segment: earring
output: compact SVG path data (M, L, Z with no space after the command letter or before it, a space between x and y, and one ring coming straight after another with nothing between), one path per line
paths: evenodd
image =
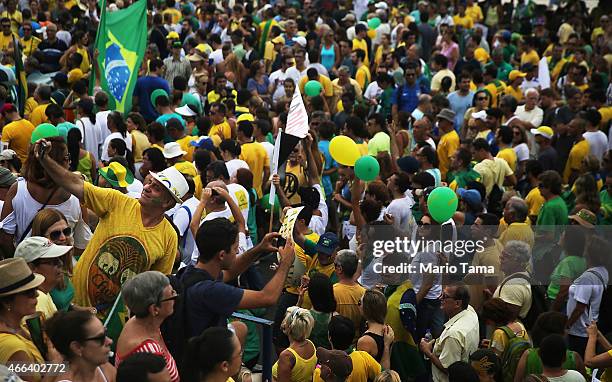
M7 310L9 313L12 309L13 308L9 305L7 305Z

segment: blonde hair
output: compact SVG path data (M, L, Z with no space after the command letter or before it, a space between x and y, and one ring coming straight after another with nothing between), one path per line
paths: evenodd
M291 339L295 341L302 341L309 337L314 326L314 318L308 310L296 306L288 307L285 317L282 322L281 327L284 333Z
M386 370L381 373L375 378L374 382L401 382L401 379L398 373L392 370Z

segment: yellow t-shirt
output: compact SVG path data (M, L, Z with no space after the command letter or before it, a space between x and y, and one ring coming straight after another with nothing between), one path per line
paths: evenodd
M534 187L527 195L525 198L525 201L529 209L528 216L537 216L541 208L545 201L545 200L542 196L538 187Z
M16 34L12 34L12 33L7 36L2 33L0 33L0 50L8 50L10 45L11 47L12 45L13 39L17 40L18 38Z
M352 42L352 50L360 49L364 51L365 53L365 59L363 60L363 64L367 66L369 66L369 55L367 43L365 39L361 40L354 38Z
M535 50L531 50L530 52L523 52L521 56L520 66L530 63L536 67L539 63L540 58L538 54Z
M88 73L91 67L90 63L89 56L87 49L83 47L84 48L78 48L77 46L76 53L79 53L82 57L83 58L80 67L79 67L84 74Z
M601 120L600 127L603 129L608 123L612 118L612 106L605 106L598 109L598 110L601 115Z
M589 153L590 148L589 147L588 140L584 139L579 142L574 144L569 154L563 174L563 181L566 185L569 181L569 178L573 170L580 170L582 161Z
M52 299L49 293L46 293L38 289L38 295L37 300L36 311L42 313L42 318L41 316L42 321L50 318L57 312L57 308Z
M359 303L365 292L365 288L358 284L348 285L340 283L333 284L334 295L337 305L336 311L339 314L352 320L356 329L356 336L361 324L362 318L363 318L359 307Z
M124 282L135 275L150 270L156 270L166 274L170 274L177 255L178 242L177 235L169 222L165 219L153 227L143 227L141 215L141 204L136 200L113 189L100 188L85 182L84 187L84 204L96 214L100 219L95 232L76 265L73 276L73 282L75 289L75 303L81 306L94 306L104 316L113 304Z
M24 107L24 115L29 116L32 112L38 105L38 104L34 98L33 97L29 97L26 101Z
M132 150L135 162L138 163L142 162L143 151L152 146L151 145L146 135L142 132L138 130L134 130L130 133L132 138Z
M241 144L241 153L239 159L245 160L253 174L253 185L260 199L262 196L263 172L265 167L270 167L270 159L266 150L259 142L253 142L249 143Z
M320 84L321 84L323 88L324 96L329 97L335 96L334 95L334 88L331 80L326 76L320 74L318 80ZM304 77L301 77L298 85L299 85L301 93L304 94L304 89L305 85L309 80L307 76L302 76Z
M24 38L20 38L19 41L23 48L22 53L27 57L31 56L31 55L38 47L41 41L42 40L34 36L32 36L27 42Z
M515 88L511 86L507 86L505 89L504 94L507 95L511 95L520 103L524 98L524 96L521 89L519 88Z
M267 41L265 45L264 52L264 60L271 61L272 63L276 59L277 53L274 48L274 44L270 41Z
M201 175L196 175L198 176L194 177L195 189L194 196L198 199L200 199L203 188L203 185Z
M446 175L450 167L451 159L452 156L460 146L460 139L456 131L453 130L441 136L437 149L437 151L439 162L439 168L441 173L442 181L446 181Z
M462 18L459 14L453 16L453 21L456 26L461 26L465 29L472 29L474 24L474 20L469 16L468 16L466 11L466 15Z
M209 132L209 137L219 136L219 133L223 136L221 140L227 139L231 139L231 136L232 132L231 127L226 118L222 123L215 125L212 126Z
M193 141L197 141L199 137L196 137L187 135L175 141L180 145L180 146L182 150L186 152L186 153L183 157L186 161L191 162L193 161L193 155L195 148L195 147L190 144Z
M2 130L2 142L8 142L8 148L14 150L22 163L23 164L27 158L32 133L35 127L28 121L24 119L19 119L21 120L14 121L4 126Z
M301 262L305 269L305 274L308 274L309 271L317 268L317 265L321 266L318 261L318 256L315 255L314 258L305 253L304 249L296 244L295 249L295 253L296 259ZM306 233L305 238L316 243L319 239L319 235L315 232L311 232L307 234ZM298 286L293 286L286 282L285 287L286 291L293 294L298 294Z
M482 21L484 17L481 9L479 5L475 3L471 6L469 6L465 8L465 12L466 16L469 16L473 21L477 23Z
M6 365L8 361L15 353L20 352L26 353L32 363L42 363L45 361L36 346L31 339L22 336L18 334L2 333L0 335L0 364ZM40 381L42 377L38 376L33 378L36 381Z
M362 66L358 68L355 75L355 79L359 85L362 89L366 89L369 84L371 81L371 75L369 70L367 66L366 65L362 65Z
M608 367L605 371L601 378L601 382L612 382L612 367ZM612 349L607 352L610 357L612 357Z
M504 148L499 151L496 157L499 158L503 159L506 161L513 172L516 171L516 167L517 157L516 152L511 148Z
M30 121L34 127L36 127L42 123L48 122L48 119L45 113L46 109L47 108L49 104L41 104L43 105L38 105L32 112L30 115Z

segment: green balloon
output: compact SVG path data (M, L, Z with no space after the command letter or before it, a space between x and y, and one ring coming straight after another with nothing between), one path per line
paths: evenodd
M448 187L437 187L432 191L427 200L427 204L429 212L432 218L439 223L442 223L450 219L457 210L458 202L458 198L455 192Z
M60 136L58 129L53 125L49 123L44 123L37 126L32 133L31 138L31 143L33 144L37 142L38 140L51 137L55 137Z
M58 128L59 135L67 139L67 135L70 130L78 127L74 124L70 122L62 122L57 125L57 130Z
M368 20L368 25L369 29L374 29L378 28L381 24L381 22L380 18L376 17L375 17Z
M321 92L322 86L318 81L314 80L309 80L305 85L305 94L310 97L318 96Z
M355 163L355 169L354 167L355 175L360 179L366 181L371 181L375 179L378 175L380 171L380 166L377 160L373 157L369 155L365 155L357 160Z

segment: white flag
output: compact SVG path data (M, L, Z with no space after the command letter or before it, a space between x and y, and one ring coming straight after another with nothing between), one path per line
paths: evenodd
M299 90L299 86L296 86L290 106L290 109L288 114L285 132L288 134L295 136L301 139L306 137L309 130L308 115Z
M551 80L548 66L548 62L546 57L541 57L543 58L539 61L538 68L538 80L541 89L545 89L550 88L551 83L550 85Z
M278 173L278 162L279 158L280 148L282 133L282 129L279 129L275 142L275 143L271 165L271 174L274 175ZM276 192L274 184L270 184L269 201L269 205L272 206L272 211L274 210L275 198L275 194Z

